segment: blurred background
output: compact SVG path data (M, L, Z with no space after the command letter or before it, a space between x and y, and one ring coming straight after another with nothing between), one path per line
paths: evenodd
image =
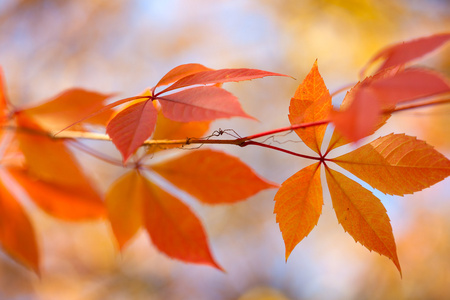
M389 0L286 0L282 1L254 0L165 0L87 0L69 1L47 0L2 0L0 4L0 64L4 71L10 98L16 106L38 103L72 87L80 87L104 93L117 92L121 98L133 96L152 86L170 69L180 64L197 62L212 68L256 68L290 75L295 78L266 78L247 82L226 84L225 88L238 96L245 111L261 121L233 119L214 122L210 129L233 129L242 136L289 125L287 116L290 98L317 58L321 73L330 91L358 80L358 72L373 54L386 45L450 30L450 3L446 0L393 1ZM265 191L238 204L209 207L186 198L206 227L214 257L226 270L226 274L206 266L189 265L172 260L157 252L144 232L140 233L121 255L116 252L108 223L101 222L67 223L52 218L29 203L25 203L37 231L43 262L41 279L0 253L0 299L241 299L444 299L450 295L450 183L448 179L424 191L404 197L388 197L376 192L386 207L391 219L403 273L403 280L391 261L367 250L348 236L338 224L326 188L324 210L317 227L299 244L285 264L283 242L273 211L275 190ZM403 132L424 139L448 157L450 153L450 109L448 105L396 114L374 137L393 132ZM238 156L265 178L280 183L311 162L278 152L258 148L216 147ZM80 159L103 190L124 171L82 155ZM420 62L450 76L450 49L448 45ZM282 146L310 155L295 133L275 137L270 142L284 142ZM92 143L118 156L113 147ZM336 106L344 95L335 97Z

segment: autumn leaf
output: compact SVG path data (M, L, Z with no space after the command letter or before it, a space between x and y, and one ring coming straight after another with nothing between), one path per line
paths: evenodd
M7 112L8 100L6 92L6 86L4 80L3 71L0 67L0 124L4 123L7 119L6 112Z
M104 213L103 203L97 192L93 187L91 182L86 176L81 169L72 153L67 148L65 142L53 140L46 136L38 133L44 131L25 114L23 112L16 114L17 125L33 132L20 131L16 132L16 137L19 143L19 147L26 160L25 165L26 171L11 171L16 178L24 187L31 197L39 206L50 214L61 219L74 220L102 217Z
M348 171L349 171L375 188L384 193L401 196L419 191L432 185L444 179L450 175L450 161L443 155L424 142L413 137L402 134L391 134L380 138L353 151L331 160Z
M115 237L119 245L121 250L126 244L138 231L143 225L143 203L148 195L144 182L144 178L136 171L132 171L115 181L110 187L105 196L105 203L107 210L110 223Z
M170 84L183 78L184 77L197 73L205 71L209 71L213 70L202 65L200 64L192 63L190 64L184 64L176 67L169 71L155 86L152 90L153 91L153 93L156 88L161 86Z
M344 136L349 141L354 142L373 133L376 128L383 121L382 115L384 109L393 107L398 103L415 100L426 97L438 95L450 91L450 84L442 75L425 69L411 68L396 72L389 76L374 77L373 79L364 81L355 91L353 95L353 100L346 110L342 111L335 111L330 114L330 118L338 132Z
M404 42L390 46L380 51L369 60L365 67L361 70L361 74L364 74L371 65L378 60L383 60L382 63L377 72L384 69L399 65L402 65L411 61L419 58L445 44L450 38L450 33L444 33L440 34L436 34L428 37L424 37L406 42Z
M401 269L397 254L395 242L390 221L385 209L380 200L369 191L356 182L336 171L326 168L326 177L334 209L339 222L346 231L357 241L371 251L374 251L391 259L401 274Z
M210 252L205 232L199 220L186 205L148 180L137 171L131 171L113 184L106 196L106 204L110 221L116 238L121 249L141 227L145 227L155 246L162 252L173 258L186 262L210 265L218 269L222 269L215 261Z
M390 113L383 112L380 116L372 120L364 119L365 115L357 113L365 109L360 105L364 106L365 102L361 100L349 110L347 109L353 102L358 90L367 85L372 81L392 76L401 70L401 68L389 68L391 69L386 69L370 77L365 78L363 82L358 82L345 96L340 106L340 110L337 114L332 110L330 114L334 121L335 126L338 126L343 131L348 132L361 130L363 133L358 132L357 135L372 134L384 125L390 117ZM328 146L327 153L331 150L350 143L351 141L347 139L338 131L334 130ZM395 105L389 104L390 105L383 104L383 110L394 110ZM354 116L360 116L360 118L351 118Z
M240 117L253 118L242 110L241 106L238 100L235 96L224 89L212 86L205 87L199 87L187 89L180 92L157 98L161 104L163 115L172 120L180 122L199 121L208 121L220 118Z
M31 269L39 275L39 264L40 266L39 252L33 227L27 215L21 206L16 200L14 195L7 189L2 181L0 181L0 245L9 255L23 265Z
M179 188L187 192L202 202L209 204L232 203L244 200L262 190L270 188L277 187L277 185L264 180L255 174L253 170L237 158L221 152L207 149L209 150L197 150L180 157L149 166L150 169L156 172L163 177Z
M317 60L311 70L302 83L297 89L294 96L290 101L289 114L289 118L291 125L313 122L326 119L332 107L331 102L331 97L318 70ZM317 153L320 153L320 150L327 125L322 125L298 129L294 130L297 134L305 143L309 147Z
M102 94L77 88L73 88L60 94L40 105L29 108L21 109L22 113L27 114L29 118L33 119L39 126L47 131L52 132L66 127L78 121L86 116L98 111L104 107L104 101L113 95L109 94ZM111 116L111 110L108 110L104 113L93 118L86 119L83 123L90 123L96 125L100 123L99 120L103 122ZM78 128L72 128L75 129L83 129L79 125ZM101 115L103 119L99 119Z
M170 86L157 94L158 95L177 89L189 86L196 85L203 85L219 83L231 82L235 82L248 80L260 78L268 76L286 76L286 75L255 69L237 68L239 69L224 69L204 71L195 73L187 76L180 79Z
M124 165L130 157L143 143L146 139L150 137L154 130L154 127L156 123L157 111L153 105L152 101L148 100L146 101L138 102L126 108L118 113L108 124L106 128L106 132L111 138L114 144L121 153L123 158Z
M315 163L299 171L284 182L275 196L275 205L274 212L276 215L276 220L279 224L280 228L286 248L286 252L285 256L287 260L295 246L308 235L317 224L322 211L323 200L320 173L320 163Z
M164 191L149 181L145 181L146 191L150 196L144 203L144 220L145 226L150 235L152 241L159 250L170 257L193 263L209 265L223 271L221 266L216 263L210 252L207 240L206 234L200 222L193 212L183 202Z
M191 138L199 138L206 134L210 126L211 121L202 121L180 122L174 121L165 117L162 113L161 109L157 108L158 112L157 116L157 120L155 130L152 137L153 140L175 140ZM147 148L147 153L153 153L160 150L173 148L174 147L178 147L181 145L166 145L163 147L155 145Z

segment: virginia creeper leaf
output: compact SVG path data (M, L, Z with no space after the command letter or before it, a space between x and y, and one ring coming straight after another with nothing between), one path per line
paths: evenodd
M364 74L369 67L376 61L381 59L384 60L378 70L379 71L394 66L404 64L420 57L432 51L441 46L449 40L450 40L450 33L442 33L405 42L393 45L381 50L369 60L365 67L361 70L361 74Z
M340 109L341 112L347 110L350 105L354 101L355 95L359 89L367 85L372 81L392 76L399 72L401 68L392 68L388 69L384 69L383 71L379 72L373 76L365 78L363 82L358 82L345 96L341 104ZM345 139L339 131L335 130L334 131L328 146L327 152L331 151L331 150L347 144L352 141ZM392 115L389 113L384 113L379 116L378 122L375 125L369 124L371 122L365 122L361 121L363 126L367 126L372 128L372 130L364 129L368 132L371 132L368 135L372 134L384 125L390 117ZM352 122L348 122L347 115L343 115L339 116L335 116L334 121L340 123L340 129L350 127L349 129L345 129L344 131L350 131L352 130L350 126L356 126ZM383 105L383 110L391 110L395 108L395 105ZM355 112L348 112L349 115L353 115L358 114ZM356 106L352 109L357 111L361 109ZM331 112L332 115L335 112Z
M311 70L302 83L297 89L294 96L290 101L289 114L289 118L291 125L312 122L326 119L332 107L331 101L331 97L319 72L317 62L316 60ZM297 134L305 143L309 147L317 153L320 153L320 149L327 125L314 126L295 130Z
M15 259L15 260L39 274L39 267L40 261L39 256L39 252L33 227L27 215L15 198L8 190L0 180L0 246Z
M384 193L401 196L419 191L432 185L444 179L450 175L450 161L443 155L424 142L413 137L402 134L391 134L380 138L353 151L331 160L377 189Z
M339 222L346 231L358 242L367 248L387 257L392 260L399 271L401 276L401 269L397 254L395 242L390 221L385 209L380 200L369 191L356 182L336 171L326 168L326 177L334 209Z
M228 69L212 70L200 72L184 77L180 79L170 86L158 94L166 93L166 92L184 87L195 85L204 85L209 84L231 82L235 82L254 79L260 78L268 76L286 76L286 75L254 69L238 68L240 69Z
M73 88L60 94L40 105L29 108L24 110L27 115L43 128L49 132L62 129L78 121L86 116L98 111L104 107L104 101L113 95L109 94L102 94L77 88ZM108 110L105 118L109 118L112 112ZM87 123L92 120L88 119L83 122ZM92 119L94 122L99 118L97 115L97 119Z
M192 63L190 64L184 64L176 67L169 71L156 85L153 89L153 90L158 87L161 86L170 84L184 77L197 73L204 71L209 71L213 70L202 65L200 64Z
M228 118L237 116L241 117L252 118L242 110L240 103L234 95L224 89L212 86L207 86L205 87L197 87L184 90L173 94L167 95L162 98L158 98L161 104L163 114L168 118L175 121L181 122L214 120L220 118Z
M76 187L59 185L52 182L41 180L23 169L17 168L8 168L9 173L25 190L25 191L36 204L48 214L63 220L74 221L98 218L104 216L104 206L98 195L92 195L90 190L86 191L85 187L81 188Z
M241 201L265 189L277 187L278 186L262 179L255 174L253 170L237 158L221 152L207 149L194 151L180 157L151 166L152 171L153 170L179 188L187 192L202 202L209 204L231 203Z
M65 142L53 140L46 136L24 132L17 132L16 136L19 143L19 147L26 160L27 175L29 178L23 179L25 175L21 174L16 176L28 191L31 198L42 208L52 215L59 218L70 220L75 220L89 218L97 218L103 216L104 212L103 203L97 192L93 187L91 182L84 174L73 155L66 147ZM30 120L26 115L20 113L15 115L18 126L42 132L41 128ZM42 182L36 182L37 179Z
M322 211L323 200L320 173L319 163L315 163L299 171L284 182L275 196L275 205L274 212L276 215L276 220L280 227L286 249L285 257L287 261L290 254L297 244L307 236L317 224Z
M110 222L114 235L119 245L119 249L123 249L124 245L134 236L143 225L143 201L148 195L143 177L136 171L131 171L112 184L105 196L105 203L108 214L108 218Z
M158 112L156 125L154 133L152 137L153 140L172 140L192 138L200 138L208 131L211 121L203 121L181 122L174 121L167 118L163 115L161 109L159 109ZM181 145L172 145L156 146L156 145L148 148L147 153L153 153L159 150L165 149L169 149L174 147L178 147Z
M205 264L223 270L215 261L210 252L205 231L202 225L191 209L178 199L164 191L154 184L144 178L141 179L145 181L142 192L146 195L144 203L144 222L146 227L155 246L162 252L173 258L188 262L200 264Z
M416 68L412 68L397 72L390 76L377 77L361 84L354 94L354 99L346 110L337 112L333 111L330 115L331 120L339 132L348 140L354 142L368 135L373 133L377 126L382 120L381 116L383 109L395 106L397 103L414 100L425 97L441 94L450 91L450 85L444 77L434 72L428 70Z
M132 105L119 112L108 124L106 130L107 134L111 137L112 141L123 156L123 162L125 163L129 158L143 143L153 133L156 122L157 115L157 111L151 101L142 101L144 102L139 102Z
M0 124L1 124L6 121L7 117L6 114L8 102L8 100L6 92L6 86L4 80L3 71L0 67Z

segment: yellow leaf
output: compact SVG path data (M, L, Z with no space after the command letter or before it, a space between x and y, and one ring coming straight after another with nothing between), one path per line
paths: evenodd
M237 158L221 152L212 150L197 150L177 158L150 166L150 168L181 189L183 189L202 202L210 204L231 203L243 200L251 196L264 189L276 187L277 185L267 182L254 173L252 169Z

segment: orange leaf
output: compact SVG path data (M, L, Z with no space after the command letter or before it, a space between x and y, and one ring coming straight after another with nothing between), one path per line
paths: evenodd
M108 124L106 130L107 134L111 137L112 141L123 156L123 162L125 163L129 158L143 143L153 133L156 122L157 115L157 111L153 105L152 101L145 101L136 103L126 108L117 114Z
M251 196L264 189L276 187L277 186L262 179L255 174L252 169L237 158L221 152L210 150L197 150L177 158L151 166L151 169L159 174L179 188L184 190L201 201L208 204L231 203L243 200Z
M195 85L202 85L220 83L231 82L235 82L248 80L260 78L268 76L286 76L286 75L254 69L238 68L240 69L228 69L212 70L200 72L195 73L180 79L170 86L164 90L156 94L166 93L166 92L184 87Z
M284 182L275 196L275 205L274 212L276 215L276 220L279 225L285 243L286 251L285 256L287 260L295 246L308 235L317 224L322 210L323 201L319 163L315 163L299 171Z
M36 204L48 214L63 220L74 221L98 218L104 216L104 206L98 195L92 195L92 190L85 187L79 187L65 186L51 182L41 180L24 170L16 168L8 168L8 171L14 178L25 190L25 191Z
M178 199L167 193L143 177L142 193L146 196L144 202L144 220L145 226L148 231L153 242L158 249L172 258L178 259L187 262L210 265L210 266L223 270L215 261L210 252L205 232L202 225L198 219L186 205Z
M8 100L6 92L6 86L4 80L3 70L0 67L0 124L6 121L7 117L6 112L7 112Z
M200 138L206 133L209 128L211 122L209 121L176 122L167 118L162 114L161 110L158 110L157 120L155 130L152 139L157 140L165 139L170 140L184 139L191 138ZM159 149L169 149L175 147L179 147L179 145L166 145L162 148L158 146L149 147L148 152L151 153L158 151Z
M7 252L20 263L39 274L39 253L34 230L32 225L28 217L23 209L1 181L0 182L0 243L3 249Z
M443 33L417 39L393 45L386 48L377 53L367 64L361 71L363 75L367 69L377 60L383 59L384 61L377 71L395 66L404 64L418 58L436 49L441 46L449 40L450 40L450 33Z
M312 122L326 119L332 107L330 94L318 70L317 60L311 70L302 83L297 89L294 96L291 100L289 110L289 118L291 125ZM294 130L297 134L305 143L309 147L317 153L319 153L327 125L322 125Z
M200 64L193 63L191 64L184 64L176 67L169 71L156 85L153 89L153 90L156 88L160 86L167 85L179 80L184 77L197 73L204 71L212 71L213 69L208 68Z
M143 201L148 195L143 177L136 171L131 171L116 181L109 189L106 195L105 203L108 213L108 217L115 237L119 245L121 250L127 242L136 234L143 224Z
M354 181L340 173L326 167L326 177L334 209L339 222L346 231L358 242L367 248L387 257L392 260L401 274L401 269L397 255L395 242L390 221L385 209L380 200L369 191Z
M52 99L40 105L31 108L20 110L31 118L41 127L48 131L52 131L59 130L68 126L91 114L100 110L104 106L103 104L107 98L111 97L113 95L101 94L96 92L83 90L83 89L74 88L66 91L58 95ZM95 125L99 123L95 121L100 117L98 115L96 119L92 119ZM107 115L103 118L108 118L112 112L109 110ZM83 122L88 123L92 120L91 119L87 119Z
M103 204L101 199L93 187L89 179L85 176L77 162L63 141L56 141L42 135L22 132L17 132L16 134L20 149L26 160L26 167L29 178L24 178L23 174L17 175L18 180L25 184L29 185L29 193L33 200L45 210L56 217L69 220L73 220L96 217L101 217L104 213ZM18 126L43 132L43 131L24 114L20 113L16 115ZM79 204L78 208L73 206ZM26 190L28 186L23 186ZM42 182L36 182L37 179Z
M444 179L450 175L450 162L445 156L438 152L431 146L413 137L402 134L391 134L380 138L353 151L331 160L341 166L383 193L398 195L410 194L419 191L432 185Z
M181 122L214 120L220 118L228 118L238 116L238 117L253 118L242 110L242 108L237 98L232 94L224 89L213 86L208 86L204 87L197 87L184 90L183 91L157 98L161 104L163 114L168 118L175 121Z

